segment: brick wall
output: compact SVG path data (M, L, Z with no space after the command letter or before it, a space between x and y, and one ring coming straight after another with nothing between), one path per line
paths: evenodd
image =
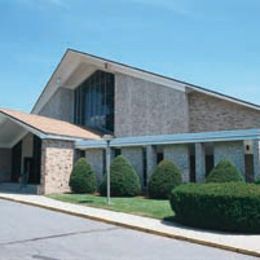
M231 161L244 176L245 174L245 164L244 149L244 145L243 141L231 141L229 142L218 142L214 143L214 164L217 165L219 161L223 160L223 159Z
M188 145L183 144L185 145L179 144L181 145L170 145L163 147L164 159L172 161L179 169L181 171L182 177L182 181L184 182L188 182L189 180L190 165L189 160L189 149Z
M93 170L96 174L98 184L99 182L100 184L103 179L105 169L104 160L103 155L104 157L104 153L103 149L87 149L85 152L85 156L87 161L91 166Z
M126 147L121 149L121 154L129 160L129 161L136 171L140 179L141 184L143 185L143 152L142 147Z
M156 84L151 82L120 74L115 74L115 136L133 136L148 135L171 134L175 133L188 132L188 103L186 93Z
M56 92L50 99L47 103L41 110L38 114L41 115L56 119L58 119L66 121L73 123L74 119L74 94L73 90L68 89L64 88L59 88Z
M260 128L260 111L252 109L227 101L200 93L196 92L193 92L188 95L189 99L189 106L190 128L190 132L217 131L221 130L236 129Z

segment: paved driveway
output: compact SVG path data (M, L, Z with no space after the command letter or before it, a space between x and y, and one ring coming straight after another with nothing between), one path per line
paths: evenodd
M112 260L116 259L125 260L132 259L157 260L180 259L252 259L254 258L230 252L166 238L135 231L115 226L71 216L17 203L0 200L0 260L16 259L23 260L29 259L42 260L54 260L79 259L88 260L97 259Z

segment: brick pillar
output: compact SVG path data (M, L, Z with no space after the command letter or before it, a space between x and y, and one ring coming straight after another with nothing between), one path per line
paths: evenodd
M205 181L206 173L205 155L205 148L203 144L201 143L196 143L195 146L195 166L196 182L200 183Z
M164 159L169 160L176 164L176 165L180 170L182 174L182 181L185 182L189 182L189 173L190 169L189 156L189 149L188 145L177 144L179 145L171 145L163 147Z
M61 193L70 191L69 182L70 176L72 171L74 156L74 142L70 141L56 140L45 139L47 140L42 140L41 157L41 178L40 193L46 194L57 193Z

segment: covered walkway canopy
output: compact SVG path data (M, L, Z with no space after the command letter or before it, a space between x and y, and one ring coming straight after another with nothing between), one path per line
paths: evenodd
M96 140L100 139L100 136L80 127L64 121L49 118L42 116L32 114L28 114L23 112L13 110L5 109L0 109L0 147L9 148L13 147L26 133L30 132L42 139L50 138L58 139L79 141L80 140Z
M46 117L7 109L0 109L0 182L20 182L24 179L26 183L38 185L43 184L44 190L48 181L53 188L55 186L49 182L56 178L60 178L64 172L69 176L73 162L74 154L74 142L82 140L99 140L100 136L87 130L67 122ZM63 185L65 189L68 180L62 179L67 182Z

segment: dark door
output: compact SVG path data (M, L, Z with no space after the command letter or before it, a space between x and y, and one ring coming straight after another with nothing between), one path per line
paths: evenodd
M245 173L246 181L249 182L253 182L254 180L254 161L253 154L245 154Z
M24 160L23 174L25 175L26 180L23 180L27 183L34 183L34 171L33 162L33 158L27 157L25 157Z
M19 178L21 174L21 166L22 158L21 160L22 152L22 142L19 142L13 147L12 152L12 168L11 181L14 182L18 182Z
M33 181L30 183L36 184L40 184L41 172L41 147L42 143L41 139L36 136L34 136L33 143L33 177L31 181Z

